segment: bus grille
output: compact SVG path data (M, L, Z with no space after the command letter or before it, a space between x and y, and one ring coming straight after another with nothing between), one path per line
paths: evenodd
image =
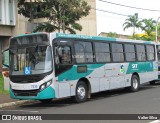
M34 90L13 90L15 96L37 96L37 95L39 91L38 89Z

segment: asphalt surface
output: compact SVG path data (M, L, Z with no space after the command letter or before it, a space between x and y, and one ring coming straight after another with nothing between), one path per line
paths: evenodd
M21 105L12 106L0 109L0 114L160 114L160 83L155 84L157 85L151 85L147 84L142 86L138 92L132 93L129 92L124 89L115 90L102 92L94 94L93 94L91 99L84 103L79 103L81 104L74 103L72 99L70 98L53 101L51 103L47 104L43 104L37 101L33 103L29 103ZM129 122L138 123L148 123L153 121L156 119L151 119L153 120L137 120L133 121L111 120L100 120L92 121L90 120L84 121L88 123L94 123L92 122L99 123L105 122L110 123L120 123L118 122L125 123ZM80 123L84 122L83 120L76 120L76 122ZM71 123L75 121L70 121L66 121L62 120L61 122L68 122ZM60 122L61 121L54 121L54 123L56 122ZM46 121L49 122L53 122L51 121Z

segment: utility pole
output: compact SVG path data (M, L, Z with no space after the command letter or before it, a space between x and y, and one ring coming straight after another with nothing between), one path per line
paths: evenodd
M34 22L33 13L32 8L33 10L33 5L32 0L30 0L30 6L31 4L30 11L30 18L31 28L31 32L33 32L33 26Z
M158 22L160 17L159 16L156 22L156 43L158 43Z

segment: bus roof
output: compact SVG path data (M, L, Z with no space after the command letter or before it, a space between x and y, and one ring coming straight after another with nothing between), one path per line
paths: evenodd
M35 32L37 33L33 33L21 34L17 35L14 37L19 37L28 36L40 34L49 34L45 32Z
M122 41L127 42L135 42L136 40L136 43L140 43L151 44L156 44L155 42L151 41L146 41L138 40L128 39L114 38L109 37L95 36L81 35L75 34L71 34L57 33L49 33L51 34L55 34L56 36L56 38L65 38L80 39L92 40L107 41L120 41L124 42ZM38 33L23 34L15 36L15 37L19 37L28 36L40 34L49 34L45 32L36 32Z
M70 34L56 33L56 38L72 38L76 39L74 38L79 39L84 39L93 40L108 41L118 41L131 42L135 42L136 41L138 43L153 44L155 44L155 42L151 41L135 40L129 39L113 38L109 37L95 36L81 35L74 34Z

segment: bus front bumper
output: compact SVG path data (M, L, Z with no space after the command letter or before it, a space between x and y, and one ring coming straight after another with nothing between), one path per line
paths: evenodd
M37 94L37 96L15 96L15 95L12 89L10 87L10 97L14 99L30 100L38 100L47 99L51 99L55 98L55 90L50 86L48 87Z

